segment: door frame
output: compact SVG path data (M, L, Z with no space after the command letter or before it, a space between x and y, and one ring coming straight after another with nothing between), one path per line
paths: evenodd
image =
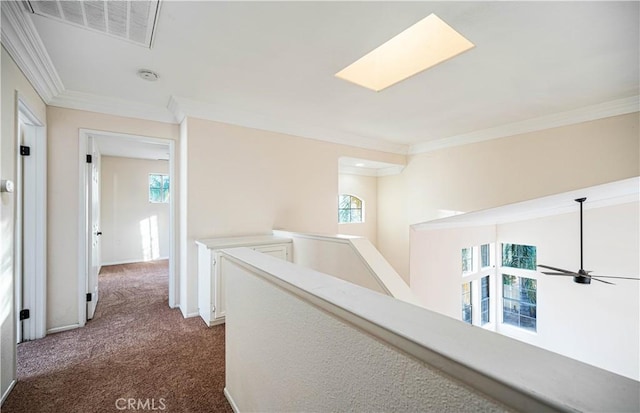
M47 213L46 201L47 193L47 160L46 129L44 124L35 114L20 94L16 92L16 169L15 215L14 244L14 265L16 288L16 294L21 293L21 298L16 295L17 327L22 323L21 331L15 331L21 342L46 337L46 287ZM29 164L22 163L24 157L20 154L21 130L24 126L30 129L31 142L23 142L30 146L30 156L34 162ZM29 318L20 322L18 315L22 307L30 310ZM19 165L29 165L30 171L24 174ZM34 218L29 223L24 220L25 214ZM29 202L24 202L24 198L27 194ZM30 188L29 195L24 188ZM23 208L30 208L26 212Z
M169 205L170 212L169 239L169 279L168 292L169 308L177 307L178 278L175 271L176 263L176 250L175 246L177 238L176 219L177 192L175 145L175 141L171 139L161 138L81 128L79 132L79 150L78 154L79 184L78 269L78 322L80 326L84 326L86 322L86 287L87 283L89 258L88 249L88 241L91 230L88 220L89 209L87 204L89 184L89 168L87 168L86 157L89 137L92 135L107 136L111 139L118 140L122 142L146 142L169 145L169 173L171 185L171 193Z

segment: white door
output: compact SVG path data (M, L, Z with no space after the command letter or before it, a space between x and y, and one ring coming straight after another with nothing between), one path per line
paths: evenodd
M87 288L87 319L92 319L94 315L99 296L98 293L98 276L100 268L100 235L101 237L100 225L100 154L97 149L93 138L89 138L88 145L88 151L91 163L88 163L89 171L88 206L89 204L89 228L88 241L89 249L88 253Z

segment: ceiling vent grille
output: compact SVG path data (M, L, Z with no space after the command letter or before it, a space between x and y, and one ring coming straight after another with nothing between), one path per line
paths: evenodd
M27 1L30 11L35 14L115 37L127 41L151 48L160 6L160 0L106 1L77 1L45 0L43 1Z

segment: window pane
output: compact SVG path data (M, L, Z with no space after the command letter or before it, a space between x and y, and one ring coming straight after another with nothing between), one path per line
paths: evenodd
M351 221L349 222L361 222L362 220L362 211L359 209L352 209L351 212Z
M463 248L462 251L462 272L464 273L471 272L473 269L473 249L471 248Z
M339 222L342 223L350 222L350 210L348 209L340 209L339 212Z
M360 209L361 207L361 200L355 197L351 197L351 208L355 208Z
M481 298L484 299L489 297L489 284L490 286L489 280L489 276L486 276L481 279Z
M483 268L491 266L490 261L490 245L488 244L484 244L480 246L481 258L481 267Z
M347 209L350 208L350 196L346 195L340 195L339 204L339 208L343 209Z
M471 299L472 301L471 294L471 283L462 283L462 320L467 323L472 324L472 308Z
M503 274L503 322L509 324L536 331L537 305L537 280L524 277L516 277L511 275Z
M162 186L162 176L160 175L154 174L150 174L149 177L149 186L152 188L161 188Z
M150 188L150 201L153 202L161 202L161 189L157 188Z
M536 270L536 246L531 246L515 244L502 244L502 266L532 270Z

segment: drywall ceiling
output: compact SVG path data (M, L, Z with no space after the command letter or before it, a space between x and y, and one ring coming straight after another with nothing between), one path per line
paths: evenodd
M98 110L102 107L120 108L153 109L156 117L176 121L172 114L184 114L315 138L406 152L410 145L422 145L546 117L621 100L632 100L639 95L640 10L638 2L201 2L162 1L151 49L37 15L28 14L64 86L49 104ZM378 93L334 77L335 73L430 13L434 13L475 44L473 49ZM135 75L140 67L155 70L161 77L155 82L144 81Z

